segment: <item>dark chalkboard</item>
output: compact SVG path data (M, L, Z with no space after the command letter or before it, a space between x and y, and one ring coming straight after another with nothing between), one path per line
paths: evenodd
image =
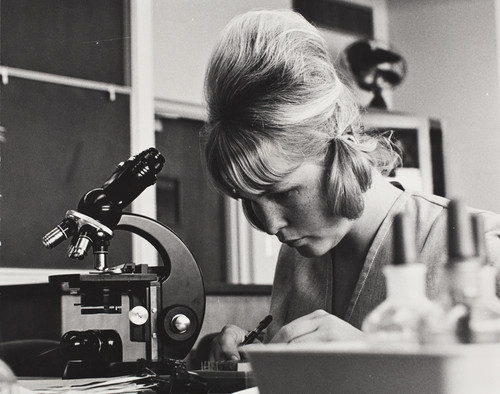
M129 95L117 95L116 101L110 101L107 93L102 92L22 79L10 78L9 83L1 87L0 104L0 121L6 130L6 141L2 147L0 189L3 195L1 218L1 228L0 267L64 268L85 269L92 268L92 257L87 257L83 263L66 258L66 243L50 251L41 244L41 237L59 223L68 209L75 209L81 196L90 189L101 186L113 171L117 164L130 156ZM131 250L129 233L112 240L110 255L110 265L116 260L117 264L130 260Z
M0 54L1 64L6 66L102 82L124 85L126 80L125 54L130 42L125 16L127 12L124 0L2 0L0 4L0 37L1 41Z

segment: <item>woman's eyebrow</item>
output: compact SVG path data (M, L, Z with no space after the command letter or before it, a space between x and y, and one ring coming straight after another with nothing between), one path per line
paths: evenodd
M287 182L285 183L274 184L269 188L268 193L279 193L284 192L290 190L299 186L299 184L295 182Z
M287 188L287 185L280 182L279 182L271 185L270 186L266 192L267 193L274 193L282 191Z

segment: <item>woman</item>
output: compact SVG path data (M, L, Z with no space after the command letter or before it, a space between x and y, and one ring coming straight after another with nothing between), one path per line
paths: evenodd
M241 200L248 218L254 226L276 237L283 243L275 274L271 304L272 323L267 330L267 342L324 341L358 339L363 335L360 329L363 318L385 298L385 281L380 267L392 262L392 219L397 212L408 211L416 224L418 256L428 264L428 288L431 295L436 293L437 268L446 261L446 214L447 200L436 196L424 196L395 187L386 176L399 159L385 138L363 130L359 110L351 93L338 75L329 58L326 44L317 30L296 12L284 11L253 11L234 18L224 30L211 58L206 78L208 120L204 131L206 163L213 182L223 193ZM213 343L211 359L239 359L238 348L248 331L232 325L225 327ZM488 214L498 224L498 218Z

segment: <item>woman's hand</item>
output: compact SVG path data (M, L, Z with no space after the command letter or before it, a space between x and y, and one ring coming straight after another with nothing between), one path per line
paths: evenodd
M241 359L238 348L244 340L247 331L240 328L234 325L226 325L214 339L212 342L209 357L209 361L239 360Z
M272 339L270 343L284 343L317 342L344 341L349 341L362 340L364 335L363 332L341 319L323 310L317 310L309 314L301 317L293 321L282 327Z

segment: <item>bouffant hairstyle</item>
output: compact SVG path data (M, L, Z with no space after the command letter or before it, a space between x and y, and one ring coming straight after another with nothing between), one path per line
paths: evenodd
M395 157L386 139L364 131L360 119L360 111L353 95L339 76L329 56L327 46L320 32L299 14L290 10L262 10L248 12L233 19L223 31L210 59L205 82L208 117L202 133L207 169L216 187L224 193L236 198L242 194L258 195L264 193L307 160L325 165L324 181L325 197L333 214L351 219L359 218L364 207L362 194L371 186L373 169L377 167L383 174L394 166ZM254 226L262 228L249 205L244 203L248 217Z

